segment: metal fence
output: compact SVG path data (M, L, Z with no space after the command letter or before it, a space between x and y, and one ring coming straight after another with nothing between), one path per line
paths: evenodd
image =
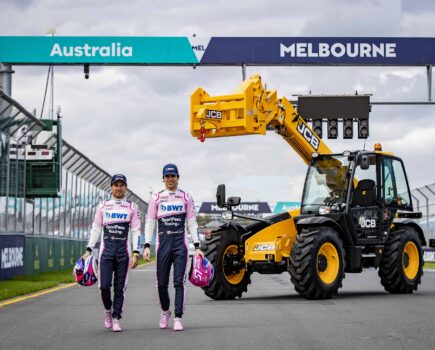
M428 185L418 188L412 190L411 192L413 201L414 209L418 211L422 212L422 217L419 221L419 223L423 229L427 240L431 239L435 239L435 182L434 184Z
M43 144L51 150L56 144L56 135L51 132L44 131L44 124L30 113L16 101L0 90L0 233L23 233L31 235L54 236L83 240L87 239L97 204L101 201L110 197L110 174L103 170L77 149L64 140L62 146L62 159L61 190L58 198L28 198L25 193L26 183L26 157L18 162L17 150L27 147L28 140L43 139L37 142ZM126 198L138 204L142 214L142 222L144 225L147 203L130 190L127 190Z

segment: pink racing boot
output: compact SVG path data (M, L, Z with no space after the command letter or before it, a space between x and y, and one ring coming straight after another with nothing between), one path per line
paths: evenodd
M168 328L169 319L171 314L171 311L167 310L169 311L165 311L160 315L160 319L159 324L160 329L164 329Z
M105 314L104 323L104 327L107 329L111 329L112 327L112 323L113 321L111 311L106 311Z

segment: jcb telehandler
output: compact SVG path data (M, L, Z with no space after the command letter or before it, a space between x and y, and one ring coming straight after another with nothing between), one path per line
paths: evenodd
M215 266L215 276L210 286L204 288L205 294L214 299L232 299L246 293L251 273L276 274L288 271L296 292L309 299L327 299L336 294L346 273L355 273L369 267L378 268L380 278L385 290L391 293L411 293L419 287L423 273L422 245L427 245L422 230L413 219L421 217L421 213L414 212L406 173L401 159L388 152L383 152L378 143L373 151L349 151L333 154L323 141L314 132L285 97L278 99L276 91L265 90L258 75L244 81L235 95L210 97L203 89L198 88L191 97L191 134L203 141L207 137L220 137L253 134L266 134L266 128L276 130L301 157L309 165L299 212L284 212L253 223L245 227L232 220L224 224L206 240L206 256ZM230 197L226 202L224 185L219 185L217 196L218 205L230 210L225 214L232 219L231 207L239 204L240 197Z

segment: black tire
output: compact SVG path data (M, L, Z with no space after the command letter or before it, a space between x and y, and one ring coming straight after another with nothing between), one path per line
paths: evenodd
M342 281L345 275L344 271L345 265L343 244L337 233L333 228L326 226L313 226L302 228L299 232L293 245L290 257L290 262L289 271L291 279L296 291L302 296L308 299L328 299L335 295L342 286ZM328 248L332 255L327 258L323 253L325 248ZM324 276L324 273L328 273L328 276Z
M421 282L421 278L423 274L423 256L421 242L418 234L415 229L409 226L399 226L391 231L384 248L378 273L381 279L381 283L388 292L394 294L408 294L418 289L418 286ZM417 264L412 271L407 271L408 267L412 267L412 263ZM410 246L414 254L408 254Z
M250 272L244 269L241 270L240 275L226 275L224 271L224 253L230 249L234 250L238 244L238 233L232 229L219 231L215 232L214 231L211 237L206 239L207 249L205 253L206 257L214 265L214 277L210 285L202 288L207 296L216 300L224 300L233 299L237 297L241 297L243 293L247 291L247 286L251 283L250 276ZM243 277L236 283L230 283L231 278L238 277Z

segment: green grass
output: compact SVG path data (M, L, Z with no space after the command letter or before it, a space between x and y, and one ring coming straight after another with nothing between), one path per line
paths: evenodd
M424 267L426 269L435 269L435 262L425 262Z
M21 275L13 277L11 280L4 281L0 281L0 300L3 300L27 294L54 287L60 284L74 282L74 279L72 275L72 269L68 269L66 270L55 271L31 275ZM139 265L143 265L145 263L141 256L139 260ZM155 261L155 257L151 257L151 261Z
M56 286L62 283L67 283L74 282L74 279L72 275L72 269L55 271L31 275L21 275L13 277L11 280L0 282L0 300L3 300L31 293Z

